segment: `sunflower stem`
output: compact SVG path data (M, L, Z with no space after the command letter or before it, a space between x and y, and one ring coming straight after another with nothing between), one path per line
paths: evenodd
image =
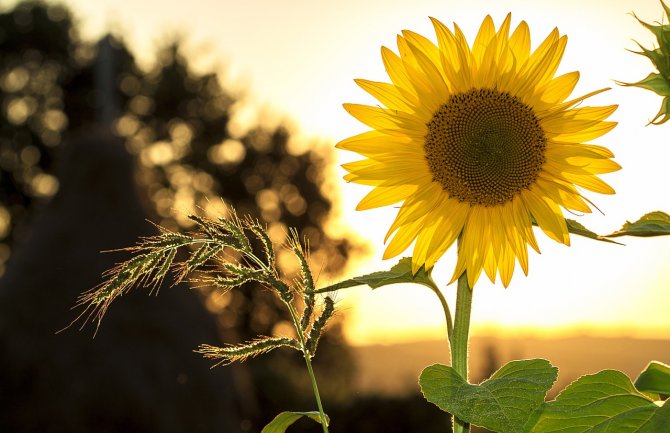
M454 326L450 341L452 361L452 368L468 382L468 347L469 333L472 299L472 290L468 283L466 271L458 279L457 295L455 313ZM454 416L453 425L453 433L466 433L470 432L470 425Z

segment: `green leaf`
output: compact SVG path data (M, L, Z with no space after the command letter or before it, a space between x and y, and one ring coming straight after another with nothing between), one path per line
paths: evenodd
M425 368L418 379L425 399L436 405L441 409L454 415L463 421L501 433L519 433L533 412L543 404L545 396L557 377L557 368L552 366L548 361L540 359L511 361L493 374L493 376L479 385L468 384L452 367L437 364Z
M670 431L670 404L660 407L636 390L629 378L619 371L607 370L595 374L581 377L560 393L556 400L546 403L538 409L525 428L518 431L525 433L661 433Z
M635 386L639 391L650 392L659 394L670 395L670 366L653 360L640 375L635 382Z
M317 290L317 293L329 292L341 289L363 285L367 285L374 289L387 285L401 283L415 283L424 285L431 288L436 288L435 284L429 274L422 266L416 274L412 273L411 257L400 258L400 261L389 270L385 271L374 272L369 274L352 278Z
M321 418L319 412L315 411L311 411L309 412L283 412L278 415L268 424L264 427L261 433L284 433L288 427L303 416L310 418L319 423L321 423ZM326 426L330 422L326 416Z
M637 221L633 223L627 222L623 225L621 229L606 236L608 237L631 236L645 237L665 235L670 235L670 215L667 214L661 211L655 211L646 214Z
M574 220L566 219L566 221L569 233L581 236L600 241L618 244L622 245L619 243L603 237L588 229L580 223Z

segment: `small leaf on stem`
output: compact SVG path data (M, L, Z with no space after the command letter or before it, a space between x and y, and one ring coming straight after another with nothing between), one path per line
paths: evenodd
M570 233L585 237L595 240L612 243L619 244L618 242L603 237L588 229L580 223L574 220L566 219L566 221L569 233Z
M611 237L628 236L647 237L665 235L670 235L670 215L661 211L656 211L645 214L637 221L632 223L630 222L626 222L621 229L606 236Z
M367 285L374 289L387 285L401 283L418 283L435 289L435 284L429 274L423 266L416 274L412 273L411 257L404 257L388 271L381 271L355 277L330 286L319 289L317 293L331 292L336 290L363 285Z
M264 427L261 433L284 433L287 428L303 416L310 418L319 423L323 422L318 411L311 411L309 412L283 412L278 415L268 424ZM325 419L326 425L328 425L329 419Z

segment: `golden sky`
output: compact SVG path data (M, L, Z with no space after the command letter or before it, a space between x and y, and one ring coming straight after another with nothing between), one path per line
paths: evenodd
M246 104L236 117L239 124L262 117L276 120L291 119L301 137L317 137L334 142L366 129L342 109L342 102L377 104L353 83L354 77L388 82L380 57L380 45L395 49L395 35L403 29L414 30L434 40L429 15L449 24L456 21L471 41L485 15L490 13L498 26L508 12L512 12L513 26L523 19L530 25L533 48L555 27L568 36L568 44L559 74L579 69L581 77L576 96L607 86L613 89L590 99L589 105L621 105L612 118L621 124L597 142L612 149L623 170L603 177L618 193L613 196L588 195L603 212L576 219L601 234L617 230L625 220L635 220L650 210L670 210L670 139L670 126L645 126L657 111L662 98L644 90L618 87L613 80L637 81L652 71L649 61L626 50L636 48L634 39L648 47L655 43L653 36L639 25L630 12L649 22L661 20L664 13L658 0L623 1L619 0L516 0L512 1L460 0L341 0L337 1L315 0L190 0L186 3L149 0L64 0L75 11L87 39L101 35L108 27L122 35L144 63L153 60L147 54L164 40L178 33L186 37L189 57L199 65L220 67L245 95ZM508 290L481 279L476 288L472 318L474 332L522 331L540 335L564 331L670 337L670 237L650 239L624 239L625 247L574 238L569 248L538 235L542 255L531 253L528 278L518 268ZM440 308L433 294L418 286L390 286L373 292L363 287L337 295L346 316L349 338L356 344L442 337L445 332ZM375 248L369 260L351 265L350 275L388 268L396 262L381 260L383 237L394 216L394 209L354 212L355 204L367 193L367 187L339 182L343 170L332 171L343 198L341 218L332 226L352 226ZM436 265L435 280L446 285L456 260L452 250ZM455 284L443 289L453 305ZM355 156L341 151L340 162L354 160Z

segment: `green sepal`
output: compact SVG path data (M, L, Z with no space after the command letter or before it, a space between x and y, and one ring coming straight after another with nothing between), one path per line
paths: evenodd
M380 271L352 278L317 290L317 293L331 292L336 290L363 285L367 285L373 289L392 284L403 283L417 283L435 289L436 287L434 282L430 276L430 272L425 270L425 267L421 267L416 274L412 273L412 267L411 258L404 257L388 271Z
M638 87L655 92L660 96L670 96L670 84L661 74L657 73L651 73L645 78L637 82L633 83L623 83L624 86L633 86Z
M450 366L435 364L424 369L419 378L421 390L426 400L436 405L441 409L452 414L463 421L500 433L519 433L535 410L543 404L545 395L557 378L558 370L546 360L540 359L512 361L499 369L490 378L478 385L470 385Z
M638 377L635 382L635 387L640 391L666 395L670 395L670 366L657 361L652 361Z
M644 79L635 83L624 83L618 82L620 85L640 87L654 92L664 97L657 115L648 123L656 125L662 124L670 120L670 25L665 24L653 25L645 22L636 17L637 21L641 24L655 35L659 46L652 50L647 49L638 43L638 45L642 51L634 53L645 56L651 61L658 71L658 73L651 73ZM661 1L664 10L667 17L670 17L670 8Z
M583 376L563 390L554 401L546 403L539 407L524 428L517 431L520 433L658 433L670 431L670 405L659 406L635 388L628 377L619 371L607 370L591 375Z
M648 123L656 125L660 125L664 123L670 119L670 97L665 97L662 102L659 111L653 119Z
M262 429L261 433L284 433L288 427L294 423L303 416L312 419L318 423L321 423L321 418L320 413L316 411L302 412L291 412L287 411L279 414L269 423ZM326 415L326 426L329 422L328 418Z
M645 214L637 221L632 223L630 222L626 222L621 229L606 236L610 237L629 236L646 237L666 235L670 235L670 215L661 211L656 211Z
M660 47L652 50L646 48L636 42L642 51L631 51L636 54L641 55L648 58L652 63L658 70L660 74L661 78L668 75L670 71L670 64L668 64L668 59L667 59L665 50ZM637 83L618 83L626 86L633 86L637 85Z
M653 25L641 20L636 17L639 22L656 36L657 41L662 48L667 48L667 45L670 41L670 25ZM665 4L661 1L667 16L668 14L668 9Z

